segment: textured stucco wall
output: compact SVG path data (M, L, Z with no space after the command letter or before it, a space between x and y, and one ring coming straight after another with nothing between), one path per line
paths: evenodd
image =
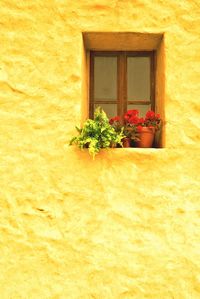
M200 17L200 1L118 0L102 1L31 0L27 1L1 0L0 5L0 227L0 299L93 299L144 299L200 299L200 247L199 170L200 166L199 151L200 108L199 103L200 90L199 85L200 53L199 39ZM75 133L74 125L80 123L84 112L83 104L84 90L82 82L84 69L82 31L110 31L124 32L165 32L165 86L166 148L157 150L123 149L104 151L93 161L87 154L67 145L69 138Z

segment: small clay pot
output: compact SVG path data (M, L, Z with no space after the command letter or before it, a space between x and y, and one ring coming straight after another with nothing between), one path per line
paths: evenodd
M84 146L84 148L89 148L89 142L87 142Z
M117 144L116 146L116 143L112 142L111 141L110 148L116 148Z
M139 132L139 136L137 137L141 140L136 142L136 146L142 148L151 148L154 140L155 132L155 128L153 127L142 127L141 131Z
M126 148L131 147L131 139L127 137L126 137L122 139L123 147Z

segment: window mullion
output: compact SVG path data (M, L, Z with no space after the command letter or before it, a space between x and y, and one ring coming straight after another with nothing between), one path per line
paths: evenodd
M124 76L123 83L123 115L127 110L127 83L128 85L127 80L127 53L125 50L123 53L123 78Z
M90 91L89 89L90 94L89 111L89 117L92 118L93 118L94 114L94 53L92 52L90 52Z
M126 72L125 53L123 52L119 52L118 61L118 115L122 118L126 109Z
M153 52L151 52L150 57L150 87L151 85L150 90L151 90L150 93L151 108L154 112L155 108L155 53Z
M117 61L118 65L117 63L117 113L121 118L121 56L122 55L118 54Z

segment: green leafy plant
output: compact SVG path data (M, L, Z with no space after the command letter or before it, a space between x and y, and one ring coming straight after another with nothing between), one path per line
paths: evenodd
M122 145L121 141L124 137L123 128L117 133L114 128L109 124L109 120L106 114L102 109L103 108L98 107L95 111L94 116L94 120L90 119L87 119L81 128L76 127L77 131L78 131L79 135L72 138L69 145L75 144L81 149L88 148L89 152L94 158L97 153L103 148L107 148L111 147L116 144Z

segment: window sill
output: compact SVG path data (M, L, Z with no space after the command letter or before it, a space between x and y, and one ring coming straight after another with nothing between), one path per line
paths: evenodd
M146 154L159 152L165 150L165 148L142 148L130 147L128 148L117 148L103 149L100 151L105 152L107 151L112 152L117 152L121 153L119 152L135 153L139 153Z
M134 155L139 156L147 157L161 154L162 153L167 149L165 148L135 148L132 147L128 148L113 148L101 149L99 153L95 156L95 160L96 159L103 157L109 157L109 159L116 158L116 157L120 158L133 157ZM70 146L67 148L71 150L69 151L75 152L80 156L85 157L89 157L88 149L86 149L80 150L77 146L73 145L74 146ZM90 155L91 159L93 158Z
M96 155L95 159L107 159L111 161L113 160L121 161L120 163L123 161L131 161L135 160L142 161L146 161L148 160L150 162L156 157L162 156L166 149L164 148L110 148L108 149L101 149L101 151Z

